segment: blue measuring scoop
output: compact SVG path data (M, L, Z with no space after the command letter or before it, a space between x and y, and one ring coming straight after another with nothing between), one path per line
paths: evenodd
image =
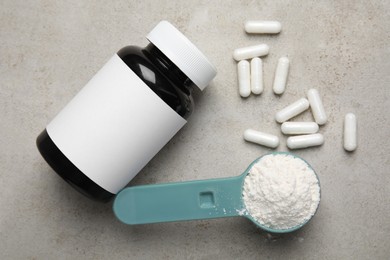
M288 229L274 229L263 225L256 221L247 211L242 196L244 183L244 179L251 169L264 155L251 163L241 175L234 177L182 182L136 186L123 189L116 197L113 206L113 210L117 218L124 223L129 225L155 223L218 218L242 216L247 218L263 230L274 233L286 233L294 231L305 225L310 219L303 223ZM293 156L304 161L303 159L287 152L276 152L270 154L284 154ZM305 161L306 164L312 169L310 165Z

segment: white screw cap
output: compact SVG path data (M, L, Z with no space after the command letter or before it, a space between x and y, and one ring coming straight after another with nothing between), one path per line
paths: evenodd
M162 21L147 35L147 39L169 58L184 74L188 76L199 89L202 90L210 83L217 73L216 69L199 49L192 43L178 30L171 24L166 21Z

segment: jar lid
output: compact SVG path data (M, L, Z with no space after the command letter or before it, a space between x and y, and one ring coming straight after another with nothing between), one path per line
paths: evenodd
M187 76L202 90L207 86L216 75L216 69L200 50L192 43L178 30L171 24L166 21L162 21L147 35L147 39L152 43L172 61Z

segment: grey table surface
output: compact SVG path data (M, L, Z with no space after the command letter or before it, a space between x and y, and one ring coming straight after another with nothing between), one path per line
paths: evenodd
M390 259L390 254L390 143L389 139L390 81L390 1L384 1L174 1L39 1L1 0L0 5L0 118L1 126L0 147L0 259L273 259ZM274 118L275 112L306 94L308 88L318 88L329 116L329 122L319 129L326 139L321 147L293 151L313 165L321 180L322 200L316 216L307 226L294 233L276 237L258 229L245 218L233 218L133 226L127 226L117 221L112 211L112 203L104 204L94 202L76 192L56 175L44 161L36 149L35 138L56 114L119 48L131 44L143 46L147 44L145 36L161 20L170 20L204 52L217 67L218 75L204 93L196 95L196 110L186 125L137 176L130 185L149 184L233 176L240 174L253 159L273 150L245 142L242 137L244 129L251 128L279 135L282 142L276 151L287 151L286 140ZM236 63L232 58L232 50L257 43L269 43L270 53L264 60L265 91L262 95L241 99L237 89ZM354 112L358 119L359 148L351 154L342 149L342 130L343 118L346 112ZM278 20L283 24L283 32L275 36L247 35L242 28L247 19ZM292 63L286 92L280 97L275 96L271 89L276 62L281 55L287 55ZM293 120L313 120L309 111Z

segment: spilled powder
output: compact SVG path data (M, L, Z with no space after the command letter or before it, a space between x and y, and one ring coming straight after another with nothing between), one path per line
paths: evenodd
M244 181L243 197L247 213L260 224L267 227L275 229L288 229L304 223L313 216L318 206L320 199L320 189L318 181L314 172L303 160L288 154L271 154L263 157L251 168Z

